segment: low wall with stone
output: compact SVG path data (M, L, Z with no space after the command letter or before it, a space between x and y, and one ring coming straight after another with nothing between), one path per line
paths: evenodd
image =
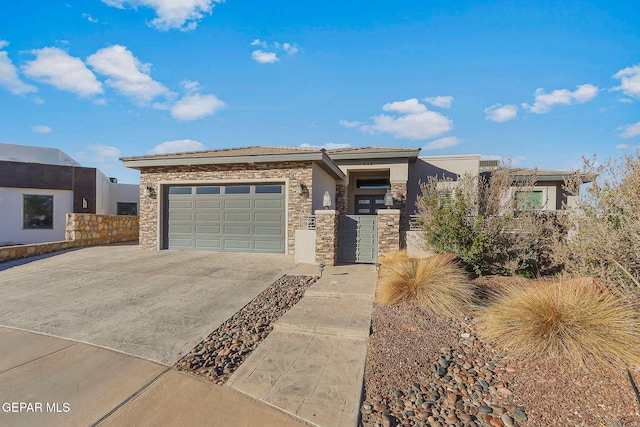
M0 263L54 252L73 248L138 240L139 220L137 216L123 216L80 214L67 214L66 225L65 241L38 243L0 247Z

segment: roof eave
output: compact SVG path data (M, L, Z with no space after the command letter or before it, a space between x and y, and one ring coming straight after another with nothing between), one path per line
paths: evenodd
M373 159L405 159L409 161L416 161L419 153L420 149L410 150L412 151L399 152L395 151L385 152L375 152L353 153L328 153L333 160L350 160Z
M322 160L324 156L322 151L314 152L279 154L251 155L241 156L226 156L222 157L218 156L184 157L136 157L120 158L124 166L129 168L138 169L148 167L174 166L210 165L228 164L259 163L301 161L318 161Z

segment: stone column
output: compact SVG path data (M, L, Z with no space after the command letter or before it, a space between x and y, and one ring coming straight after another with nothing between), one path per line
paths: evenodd
M316 262L334 266L337 262L337 256L338 252L337 248L338 240L337 232L338 226L338 214L336 210L315 210L316 220Z
M389 253L400 249L400 219L401 211L398 209L380 209L378 212L378 258L382 257Z

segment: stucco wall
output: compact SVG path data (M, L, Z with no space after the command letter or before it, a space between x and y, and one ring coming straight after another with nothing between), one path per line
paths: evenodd
M139 186L134 184L124 184L111 182L109 177L97 170L96 177L96 213L106 215L117 215L117 202L135 203L139 206Z
M335 209L336 192L336 180L333 178L317 164L312 164L312 180L314 192L312 198L312 211L323 209L323 197L326 190L330 192L332 199L332 204L331 209Z
M420 194L420 182L426 181L428 176L435 176L439 178L450 178L455 179L460 175L467 173L474 175L479 174L479 168L480 154L473 154L471 155L431 156L420 156L415 163L410 165L407 193L407 209L409 214L413 214L415 210L415 204Z
M301 215L312 215L313 174L311 161L299 162L217 165L171 166L142 168L140 178L140 246L146 249L162 249L162 244L160 234L163 218L163 189L173 183L191 183L195 185L207 183L256 182L284 182L286 187L287 211L287 253L293 255L295 247L295 231L298 226ZM308 191L300 195L295 193L296 182L307 183ZM153 196L142 196L143 189L148 186L154 189Z
M73 210L73 192L65 190L35 189L21 188L0 188L0 243L18 243L23 244L64 240L65 234L65 215ZM23 195L48 195L53 196L53 229L23 229Z

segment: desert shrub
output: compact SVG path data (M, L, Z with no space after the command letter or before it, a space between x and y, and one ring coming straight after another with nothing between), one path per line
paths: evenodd
M574 276L595 276L615 292L620 288L631 290L637 299L640 295L639 283L640 279L640 156L637 152L634 157L629 155L617 160L607 160L601 164L595 159L585 159L583 169L565 182L565 191L576 194L583 182L590 179L594 182L585 187L576 201L573 215L564 218L567 227L571 228L570 239L559 241L553 252L556 262L562 263L567 273Z
M525 286L512 286L497 296L494 303L481 309L479 317L480 334L508 351L513 356L525 359L552 358L561 357L585 367L606 367L614 364L618 369L626 365L640 366L640 322L638 305L609 290L598 281L585 278L553 283L537 281L531 281Z
M381 265L380 276L376 290L376 303L391 305L404 302L416 304L436 314L453 317L468 314L469 310L476 305L477 297L477 291L475 286L469 283L466 272L457 264L455 255L449 254L443 254L421 259L409 257L405 251L398 251L390 254L381 259Z
M437 253L454 253L477 274L509 274L524 272L533 275L552 271L556 267L550 254L552 243L562 238L563 230L553 215L537 211L532 208L516 211L518 200L512 195L517 194L524 198L532 191L535 180L535 174L518 178L516 169L500 169L489 176L463 175L456 180L431 177L421 185L422 194L418 201L418 222L422 227L425 239Z

